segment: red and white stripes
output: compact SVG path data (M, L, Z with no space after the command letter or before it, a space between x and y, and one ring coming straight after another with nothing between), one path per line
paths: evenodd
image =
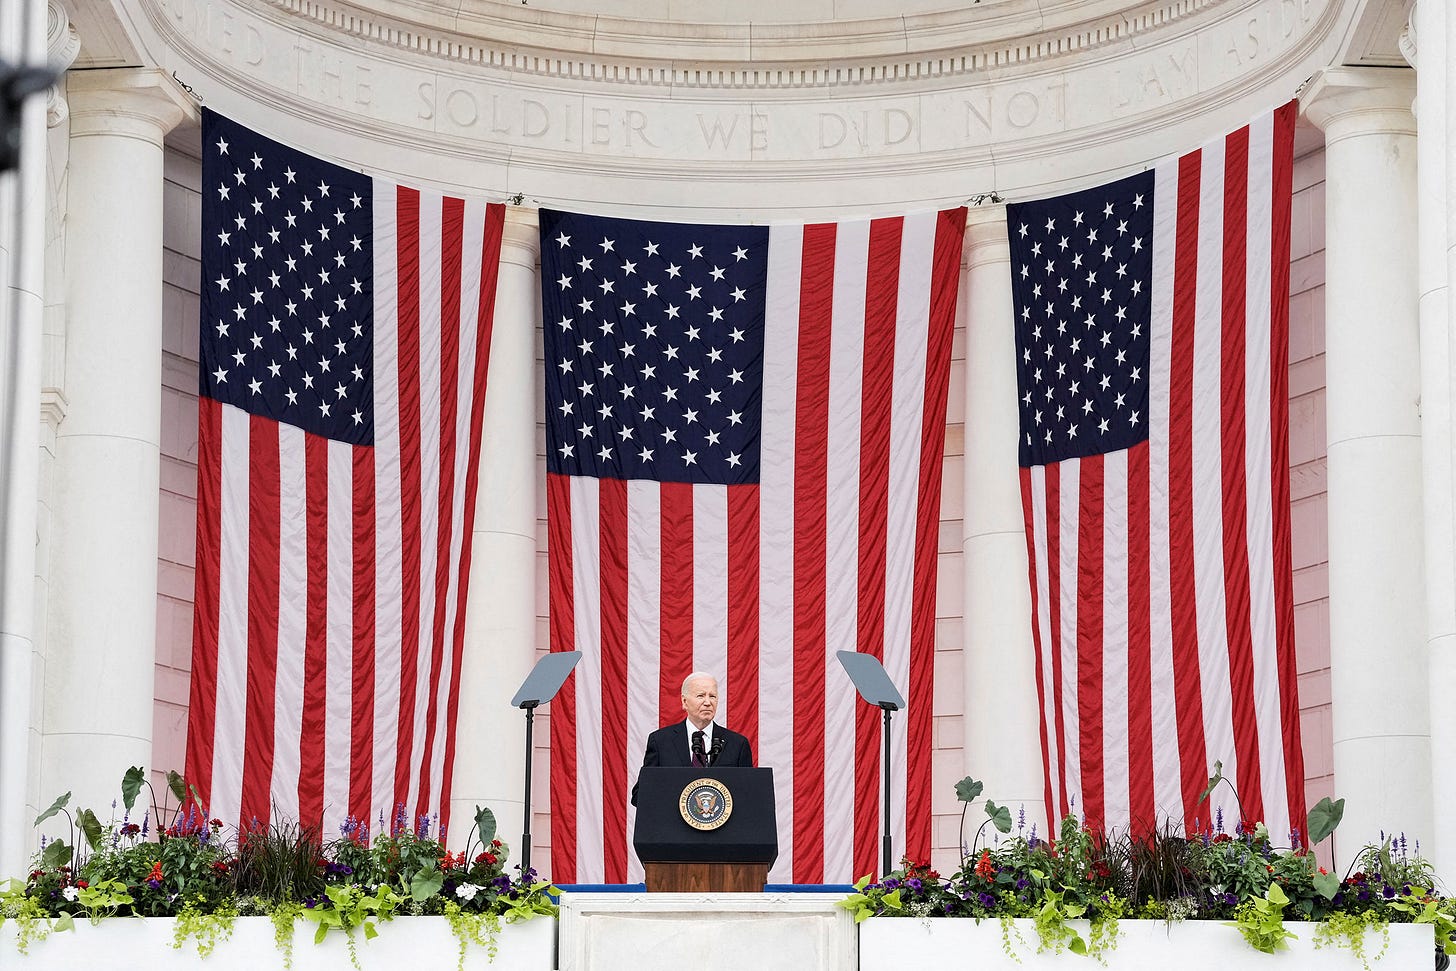
M373 205L373 356L374 446L353 447L254 416L204 397L200 402L196 626L187 769L210 814L243 827L285 818L321 826L327 836L350 814L375 824L402 811L413 827L417 814L447 814L475 487L503 208L375 183Z
M1200 150L1156 167L1148 440L1123 452L1022 469L1046 758L1049 816L1075 810L1112 828L1146 830L1167 818L1204 827L1220 808L1232 829L1239 812L1226 786L1200 807L1198 800L1216 760L1237 787L1247 819L1263 819L1280 840L1305 817L1292 622L1287 439L1288 267L1294 104Z
M878 868L880 715L861 704L833 654L847 648L875 654L908 697L908 710L895 717L892 761L895 847L928 856L935 571L947 388L964 210L832 225L774 227L770 232L759 483L737 487L547 476L552 650L583 650L572 688L553 703L553 879L566 884L640 879L641 867L629 848L634 815L627 801L649 731L682 717L679 686L690 670L709 670L720 678L720 722L749 736L757 764L775 769L780 856L770 878L778 882L843 882Z

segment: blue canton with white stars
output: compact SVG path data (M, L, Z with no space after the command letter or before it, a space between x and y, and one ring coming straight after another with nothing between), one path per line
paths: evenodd
M1127 448L1148 438L1147 421L1154 184L1152 171L1093 189L1008 207L1016 333L1020 425L1019 458L1021 466L1042 465Z
M372 345L373 266L371 181L365 176L292 150L207 110L203 119L203 184L200 390L203 395L329 438L359 445L372 444L374 435Z
M766 227L687 225L605 218L542 210L541 229L548 469L556 474L698 483L738 484L758 481L759 466L768 231Z

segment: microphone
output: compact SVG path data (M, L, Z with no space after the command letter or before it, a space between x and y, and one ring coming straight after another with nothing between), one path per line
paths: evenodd
M691 741L691 748L695 764L700 766L708 764L705 756L704 747L704 732L700 730L692 732Z
M721 734L715 733L710 752L707 759L707 765L712 765L716 763L724 745L724 739Z

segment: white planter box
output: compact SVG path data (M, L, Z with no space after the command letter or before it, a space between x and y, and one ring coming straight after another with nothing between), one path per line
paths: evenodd
M112 971L192 971L200 966L208 971L270 971L284 967L284 956L275 946L273 925L267 917L237 917L230 938L219 944L206 960L199 960L194 940L186 940L180 950L172 947L175 918L110 918L95 926L78 918L74 931L53 933L43 941L31 944L28 955L17 954L17 926L10 920L0 930L0 967L7 971L53 971L58 968L103 968ZM453 971L458 961L458 942L444 917L399 917L378 925L379 935L368 941L361 930L356 932L356 950L362 971ZM494 964L488 963L486 950L471 944L466 951L466 969L502 968L512 971L550 971L554 968L555 920L539 916L526 922L502 925ZM353 971L344 935L335 928L320 945L313 942L316 925L299 919L294 928L293 971Z
M859 968L966 967L986 971L1101 971L1101 966L1091 959L1071 953L1036 953L1038 942L1035 927L1029 918L1013 921L1022 941L1011 940L1020 963L1005 954L1000 921L953 918L870 918L859 925ZM1362 964L1345 946L1316 949L1312 943L1317 924L1287 921L1286 925L1299 939L1289 941L1289 949L1269 956L1248 946L1234 926L1217 921L1187 921L1169 925L1161 921L1121 920L1119 937L1106 962L1111 970L1174 969L1178 971L1225 971L1248 968L1288 971L1362 971ZM1383 944L1379 932L1367 934L1365 948L1373 970L1430 971L1434 968L1434 932L1429 925L1390 925L1389 943L1381 960L1374 959ZM1085 922L1074 922L1085 941L1087 935Z

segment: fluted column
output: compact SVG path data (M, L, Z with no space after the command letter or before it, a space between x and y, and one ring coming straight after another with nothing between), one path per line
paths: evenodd
M1431 750L1427 672L1421 425L1421 379L1416 241L1417 193L1412 71L1334 68L1319 74L1302 98L1305 114L1326 133L1326 379L1331 680L1335 790L1348 801L1338 841L1346 854L1386 832L1432 833Z
M158 533L162 324L163 136L195 109L176 83L158 69L81 71L68 77L71 138L65 273L66 330L64 391L69 407L57 433L54 473L51 579L45 673L41 787L46 794L74 790L77 803L99 809L113 799L126 767L150 764L153 715Z
M1425 472L1424 481L1426 560L1427 637L1432 752L1456 752L1456 710L1448 703L1456 684L1456 524L1452 421L1453 359L1447 275L1447 120L1446 9L1443 0L1422 0L1415 8L1401 46L1416 72L1416 104L1418 171L1418 279L1422 375L1421 428ZM1434 830L1421 836L1423 849L1442 874L1456 866L1456 838L1448 827L1456 822L1456 766L1447 758L1434 758L1432 766Z
M32 96L20 116L21 154L19 168L0 176L0 878L21 873L34 842L26 808L31 773L33 614L39 457L40 352L43 302L43 258L45 234L45 98ZM46 54L46 5L44 0L26 0L0 9L0 60L40 67Z
M465 643L451 808L453 845L463 844L477 805L490 807L498 819L500 837L510 845L512 865L521 859L520 839L524 829L522 782L525 768L523 712L510 707L511 698L533 666L535 645L537 477L536 438L538 391L535 334L539 311L537 218L535 212L509 206L505 223L492 336L465 627ZM541 858L533 851L532 863L540 869ZM533 808L544 813L544 803Z
M984 797L1012 807L1025 806L1030 820L1045 819L1039 736L1040 715L1036 694L1026 540L1018 474L1018 422L1014 325L1010 260L1005 207L1000 205L970 209L964 247L961 317L966 333L965 446L963 540L965 589L963 660L965 712L963 745L965 772L985 783Z

